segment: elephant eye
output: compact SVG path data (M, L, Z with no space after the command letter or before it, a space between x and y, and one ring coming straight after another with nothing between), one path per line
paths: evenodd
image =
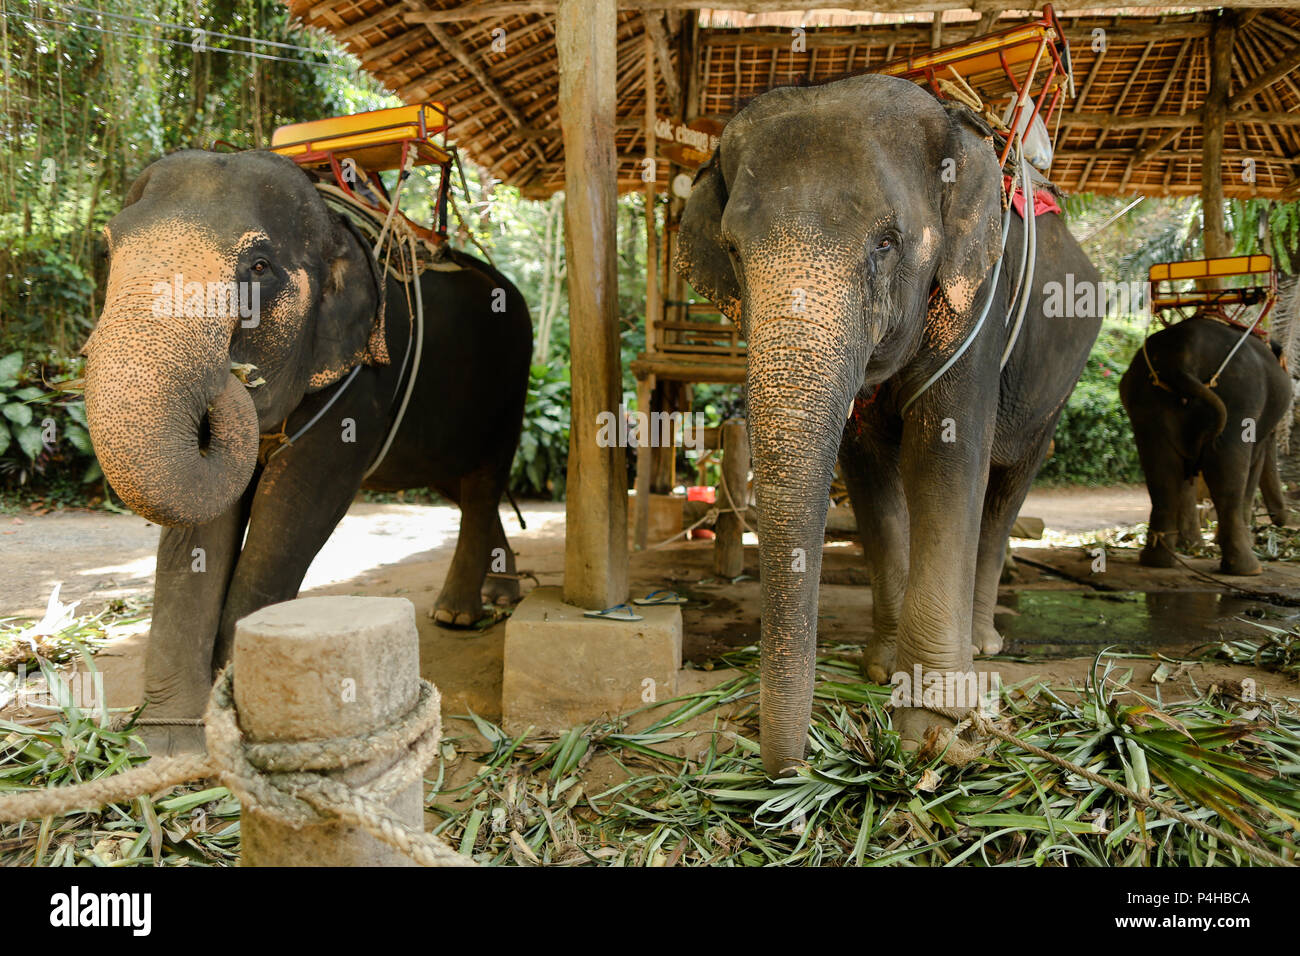
M892 237L888 236L883 236L878 241L875 248L875 252L885 252L894 247L894 241Z
M256 275L261 276L270 270L270 264L266 259L262 258L256 261L252 267L252 272Z

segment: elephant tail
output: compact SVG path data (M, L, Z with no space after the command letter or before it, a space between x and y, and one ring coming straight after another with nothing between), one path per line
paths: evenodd
M526 530L527 526L517 503L509 486L507 484L506 495L516 515L522 530Z
M1169 383L1175 393L1188 407L1188 423L1184 438L1186 445L1185 452L1191 476L1201 470L1204 456L1213 446L1227 425L1227 410L1221 398L1195 375L1184 369L1173 375Z

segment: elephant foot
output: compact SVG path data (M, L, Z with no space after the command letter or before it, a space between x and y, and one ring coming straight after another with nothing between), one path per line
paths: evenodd
M451 629L467 629L472 627L483 615L481 606L476 606L473 611L459 610L451 607L437 606L431 612L431 616L437 625Z
M449 580L439 595L431 612L431 616L438 626L454 629L469 629L485 615L479 592L479 584L477 580L472 587L461 587Z
M957 722L951 718L922 708L909 707L895 709L893 716L893 728L899 733L901 747L906 752L916 752L922 748L930 735L946 735L952 731Z
M974 653L988 656L1000 653L1003 647L1003 639L992 624L977 624L974 629L973 638Z
M1272 524L1276 527L1282 528L1289 527L1292 522L1292 514L1288 511L1283 511L1276 513L1270 512L1270 519Z
M871 683L881 685L889 685L894 664L895 650L893 642L872 643L864 647L860 664L861 672L865 679Z
M1244 555L1231 557L1225 554L1221 560L1219 571L1223 574L1238 576L1254 576L1262 574L1262 568L1259 561L1250 551Z
M508 606L518 603L521 598L521 590L519 580L513 577L497 577L489 573L485 580L481 593L481 597L485 603L501 606Z
M1139 561L1143 566L1158 568L1173 568L1176 562L1174 554L1166 547L1155 547L1147 546L1140 552Z
M146 724L136 728L134 733L150 756L161 757L206 752L205 732L203 726Z

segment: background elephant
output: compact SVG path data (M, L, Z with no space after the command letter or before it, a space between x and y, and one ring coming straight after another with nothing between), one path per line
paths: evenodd
M1174 566L1174 546L1201 543L1195 491L1196 475L1202 473L1216 509L1222 573L1252 575L1262 570L1252 548L1251 522L1256 492L1260 487L1273 524L1286 525L1288 518L1276 462L1276 430L1291 401L1291 380L1272 349L1254 334L1247 337L1211 389L1207 384L1244 333L1211 318L1194 317L1151 335L1120 381L1121 399L1131 421L1152 505L1147 542L1141 553L1142 564L1158 567ZM1161 385L1151 377L1153 368Z
M158 551L154 610L146 663L147 718L193 718L203 711L214 673L229 657L235 621L266 605L295 597L307 568L353 500L390 429L405 390L412 339L407 295L400 283L377 269L367 241L346 219L328 209L307 175L288 159L263 151L229 154L186 151L163 158L144 171L106 231L111 263L103 312L86 345L86 404L91 436L106 476L133 511L164 526ZM454 254L421 277L425 317L420 369L408 409L381 466L363 486L386 491L429 484L460 505L463 519L453 562L435 606L440 622L467 626L481 615L481 589L492 599L518 599L516 582L485 578L494 549L503 549L506 569L515 569L498 511L521 428L532 341L530 317L521 295L498 271L471 257ZM260 308L255 321L199 300L197 313L158 303L189 283L237 283L242 295L256 283ZM157 749L196 747L201 739L192 727L155 733L149 741ZM337 400L297 441L268 458L270 434L296 434L343 389ZM256 366L245 375L252 387L232 374L232 362ZM386 283L386 308L380 311L380 283ZM355 379L344 387L346 373L359 366Z
M776 89L757 97L728 123L715 156L697 178L681 223L677 268L743 327L749 350L747 384L759 525L762 590L761 739L765 767L773 774L788 772L804 755L813 693L819 576L829 486L839 453L873 577L874 637L864 653L864 670L876 682L899 672L941 676L972 673L972 640L987 652L1000 647L992 616L1006 539L1101 323L1098 317L1045 319L1042 287L1071 275L1076 286L1097 280L1097 273L1056 215L1039 218L1036 269L1024 329L1004 371L998 366L1011 332L1005 318L1025 233L1013 214L1004 267L995 285L992 270L1001 253L1002 177L987 128L966 108L944 104L909 81L865 74L816 87ZM894 716L905 747L916 748L931 725L952 727L955 714L904 706ZM990 294L994 297L987 321L962 356L904 411L903 406L965 342Z

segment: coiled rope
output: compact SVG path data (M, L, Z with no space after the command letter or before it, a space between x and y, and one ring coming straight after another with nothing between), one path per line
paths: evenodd
M309 824L338 821L356 826L422 865L444 867L477 865L429 834L409 828L384 803L419 778L435 756L441 736L440 697L436 688L422 679L416 704L402 717L378 730L346 738L301 742L245 743L239 727L233 701L233 669L229 667L217 678L204 720L208 753L154 758L143 765L112 776L76 785L0 796L0 823L43 818L120 802L199 780L216 779L238 798L244 811L252 809L295 830ZM362 786L347 785L324 773L394 760L393 764Z

